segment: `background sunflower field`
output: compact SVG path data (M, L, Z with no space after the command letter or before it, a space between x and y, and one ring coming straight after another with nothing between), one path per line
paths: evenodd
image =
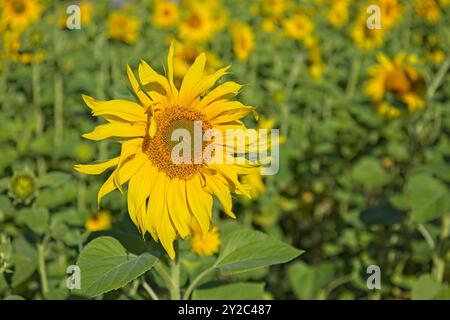
M273 299L450 299L450 30L450 0L253 0L180 0L90 1L0 0L0 143L0 299L69 299L81 297L67 289L68 266L75 265L84 246L100 235L113 236L129 250L141 251L151 240L144 242L128 217L126 197L115 191L97 207L97 192L105 176L84 176L73 171L73 164L113 158L121 148L116 142L93 143L82 138L81 134L91 131L95 124L83 102L82 93L101 99L133 99L126 78L126 64L135 69L143 58L163 73L168 44L175 43L174 74L177 83L200 52L206 52L206 73L232 63L227 79L246 84L239 100L256 107L260 121L246 120L251 127L280 129L280 171L275 176L247 176L253 188L253 200L235 198L236 221L227 220L217 205L213 207L216 227L205 239L195 235L179 244L184 253L179 283L189 283L217 254L228 232L238 225L256 229L305 252L290 263L207 279L193 293L192 298ZM125 283L120 289L102 292L103 299L152 299L155 287L161 297L169 296L159 275L152 273ZM367 288L368 266L378 265L382 277L379 288ZM382 28L368 29L369 6L379 8Z

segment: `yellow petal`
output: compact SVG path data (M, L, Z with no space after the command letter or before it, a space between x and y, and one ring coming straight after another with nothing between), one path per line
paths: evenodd
M129 65L127 65L127 74L131 85L135 94L141 103L145 108L148 108L151 104L152 102L148 95L142 90Z
M142 149L143 138L137 138L135 139L129 140L122 143L120 156L116 172L114 179L114 183L115 183L117 188L122 192L122 189L120 181L121 167L126 163L137 158L142 158L143 154Z
M148 64L142 59L138 68L138 72L140 80L149 94L152 90L164 94L170 94L170 86L168 80L163 76L159 74ZM152 98L154 101L153 97Z
M207 234L209 231L211 223L211 218L213 203L213 198L211 195L204 191L201 185L200 177L198 175L192 179L186 181L186 192L187 198L189 205L191 211L201 228L203 234Z
M128 209L130 217L134 223L138 226L140 230L145 230L145 227L142 223L142 216L145 216L145 213L141 211L146 208L146 200L150 195L153 185L155 179L157 175L157 171L151 164L148 160L136 173L130 180L128 186Z
M146 126L142 123L119 123L110 123L102 125L97 126L92 132L82 135L84 138L96 141L102 140L111 137L141 137L145 136L145 132Z
M211 167L215 169L221 173L228 181L233 187L233 188L240 192L238 193L244 195L251 199L250 193L243 187L238 178L237 172L236 172L232 166L220 164L211 165Z
M177 230L179 235L184 238L190 234L191 215L189 211L185 192L186 188L185 186L186 182L184 180L176 179L170 179L167 191L167 203L170 216L173 223Z
M147 116L143 107L133 102L125 100L111 100L107 101L97 100L91 97L83 95L84 102L92 109L92 114L95 116L113 116L126 121L138 122L141 121L145 122L147 120Z
M169 49L167 60L167 75L172 94L171 97L170 102L172 106L176 105L178 102L178 91L175 86L173 78L173 72L174 67L173 63L174 49L174 43L172 42Z
M232 218L236 218L235 214L232 211L232 200L231 195L227 186L216 177L205 174L204 176L207 186L218 199L222 205L225 213Z
M243 86L233 81L229 81L222 84L218 86L210 92L201 100L199 104L199 108L203 108L207 106L209 104L217 100L221 100L228 99L232 98L237 95L242 87Z
M203 76L204 69L206 62L206 55L202 52L195 60L186 73L184 77L180 88L179 97L179 103L184 106L189 106L194 99L200 94L197 89L199 83Z
M74 166L74 169L78 172L82 173L87 174L97 175L102 173L107 169L109 168L117 165L119 160L119 157L117 157L101 163L99 163L86 165L78 164Z
M159 172L155 180L153 189L152 189L149 200L147 210L147 216L145 220L146 228L150 232L155 234L157 239L159 237L159 229L162 218L163 212L163 208L166 204L165 198L168 181L167 177L163 172Z
M246 116L249 112L254 112L254 107L244 105L237 101L216 101L202 110L208 118L212 124L218 124L222 123L231 122L239 119Z

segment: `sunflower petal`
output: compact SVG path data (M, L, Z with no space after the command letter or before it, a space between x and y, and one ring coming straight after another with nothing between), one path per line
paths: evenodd
M195 60L186 73L184 77L180 88L179 97L179 103L185 106L189 106L194 99L201 93L197 91L199 90L198 85L203 76L203 74L206 62L206 55L202 52Z
M145 136L145 124L141 123L135 123L110 123L97 126L92 132L81 135L85 138L96 141L102 140L111 137L141 137Z
M175 226L180 236L184 238L190 234L191 215L189 211L185 191L185 186L186 182L184 180L176 179L170 179L167 191L167 204L171 220Z
M152 103L151 99L147 95L141 88L129 65L127 65L127 74L131 85L135 94L141 103L145 108L148 108L151 104Z
M229 190L225 184L215 177L205 174L204 176L207 186L218 199L222 205L225 213L229 216L234 219L236 218L235 214L232 211L232 199Z
M186 195L189 205L191 211L199 225L201 229L203 234L207 234L209 232L211 224L211 216L213 204L213 197L209 194L203 190L199 176L197 176L193 179L186 181Z
M126 121L138 122L141 121L145 122L147 120L147 116L143 107L133 102L125 100L108 100L110 101L96 100L90 96L82 95L85 102L92 110L92 114L95 116L113 116Z
M119 157L117 157L101 163L90 164L86 165L78 164L74 165L74 168L77 172L87 174L97 175L102 173L109 168L110 168L117 165L119 160Z

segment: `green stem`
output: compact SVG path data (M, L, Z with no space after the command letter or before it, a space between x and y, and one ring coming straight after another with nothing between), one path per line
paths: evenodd
M171 260L171 277L173 285L170 291L171 300L180 300L181 296L180 295L180 266L178 256L174 259L176 260Z
M42 136L44 127L43 120L43 116L41 108L41 70L39 62L33 60L32 67L32 88L33 104L35 121L35 133L36 137ZM46 165L45 161L42 156L38 156L36 161L37 167L38 176L42 176L46 170Z
M48 283L46 270L45 259L45 242L43 241L37 245L38 265L38 272L39 272L42 289L42 293L44 297L45 297L48 291Z
M142 280L142 286L144 289L150 296L153 300L159 300L159 298L158 296L150 285L143 279Z
M170 291L171 290L174 286L172 279L165 269L163 265L159 261L155 264L154 269L154 270L162 277L166 284Z
M189 299L192 292L197 286L204 277L205 277L216 268L214 266L205 270L196 277L191 283L188 287L186 291L183 296L183 300L187 300Z
M59 150L61 146L62 142L63 134L63 101L64 97L63 90L63 79L62 74L58 71L56 71L54 77L54 144L55 148L54 161L56 158L56 154Z
M352 61L351 71L347 85L346 90L347 99L353 96L357 86L359 78L360 72L363 63L363 59L364 55L360 54Z
M448 71L450 67L450 56L448 56L439 69L436 75L428 88L427 93L427 98L430 99L432 98L439 87L442 83L446 74Z

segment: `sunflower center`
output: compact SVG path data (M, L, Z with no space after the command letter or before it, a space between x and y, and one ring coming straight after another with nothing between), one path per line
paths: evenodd
M212 125L208 122L203 114L192 109L180 107L170 107L162 110L155 115L155 120L157 129L154 137L146 136L143 145L143 150L148 156L153 165L172 179L177 178L187 180L194 176L203 165L202 156L204 150L208 143L203 141L202 137L205 131L212 128ZM179 148L182 145L188 148Z
M412 84L411 81L405 71L398 68L389 73L389 74L386 79L386 89L394 93L400 94L409 92L411 89Z
M15 12L18 13L23 13L25 10L25 4L21 1L16 1L15 3L14 1L13 7Z
M201 23L201 19L195 14L193 14L188 21L188 23L192 28L196 28L200 27Z

